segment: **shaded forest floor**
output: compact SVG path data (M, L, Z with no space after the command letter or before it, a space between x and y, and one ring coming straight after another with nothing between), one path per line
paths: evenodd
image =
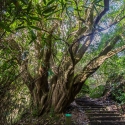
M69 106L67 108L65 112L65 113L57 115L55 115L55 114L51 112L48 114L41 117L33 117L33 116L29 114L31 113L26 113L21 117L23 118L14 125L65 125L65 114L70 113L68 114L72 114L71 121L72 121L72 125L88 125L89 121L89 119L85 113L85 111L82 107L81 105L86 102L83 101L87 100L95 104L100 105L106 106L107 110L110 111L115 111L119 112L123 116L125 116L125 112L123 107L116 105L116 103L114 101L110 100L96 99L92 99L88 97L82 97L84 98L79 98L75 99L75 101Z

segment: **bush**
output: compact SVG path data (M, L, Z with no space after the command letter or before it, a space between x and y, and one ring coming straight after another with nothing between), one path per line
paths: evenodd
M103 85L99 85L99 86L91 90L90 89L90 94L89 94L91 98L98 98L102 96L105 89L105 86Z

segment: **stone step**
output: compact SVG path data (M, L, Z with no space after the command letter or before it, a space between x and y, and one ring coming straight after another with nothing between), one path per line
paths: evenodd
M116 120L114 121L119 120L124 120L125 118L120 116L96 116L92 117L89 117L90 121L93 120Z
M80 107L83 109L87 109L98 110L102 109L107 110L106 108L102 107L103 108L91 107Z
M88 98L83 98L81 99L76 99L76 104L80 105L80 108L85 111L85 112L89 119L90 120L89 125L125 125L125 117L121 117L123 116L116 111L117 110L112 111L108 111L107 107L106 109L106 104L105 106L100 103L100 105L97 100L95 100Z
M101 106L103 105L98 106L94 105L95 106L81 106L81 108L106 108L106 106Z
M76 104L79 104L77 105L84 106L101 106L99 105L94 103L96 102L80 102Z
M101 112L107 112L106 109L103 109L99 108L101 109L94 108L96 109L90 108L83 108L81 109L88 113L92 113Z
M91 121L90 120L89 125L125 125L125 121Z
M98 108L94 107L96 108L86 107L81 107L81 109L86 110L93 110L91 111L95 110L96 112L96 110L99 111L97 110L102 111L107 111L107 109L105 108Z
M76 98L75 101L78 102L86 102L86 101L88 102L95 101L91 99L90 101L90 98L85 98L87 97L83 98Z
M120 116L120 114L118 113L86 113L86 115L90 116L88 117L93 116Z
M93 110L87 110L86 113L117 113L117 111L109 111L105 110L105 111Z

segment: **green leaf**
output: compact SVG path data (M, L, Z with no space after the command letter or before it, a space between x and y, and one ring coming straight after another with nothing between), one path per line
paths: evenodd
M98 3L102 1L103 0L94 0L93 3Z
M41 30L41 28L34 26L29 26L32 28L37 30Z
M25 26L19 26L21 27L17 27L16 30L22 29L27 27Z
M46 6L46 0L43 0L43 1Z
M57 20L62 21L62 18L49 18L46 20Z
M27 19L22 17L21 17L16 18L20 21L20 20L23 21L21 20L26 21L27 21Z
M21 0L22 3L26 5L28 4L28 1L26 0Z
M27 8L27 12L28 14L31 9L32 3L32 2L30 1Z
M42 14L46 14L52 12L56 9L56 6L51 6L53 7L48 7L44 10L43 10Z
M61 2L62 6L65 5L66 1L64 0L59 1Z
M94 8L96 11L98 15L99 13L96 7L95 6L94 4Z
M41 13L41 8L39 4L38 6L37 4L36 9L39 15L43 15Z
M30 17L30 19L38 21L41 21L41 18L37 17Z
M96 3L97 6L104 7L103 5L97 4Z
M55 3L55 0L51 0L51 1L47 3L47 6L53 3L54 1Z
M10 26L5 25L5 23L1 22L0 23L0 28L1 28L9 32L12 32L13 33L9 27Z
M59 1L61 2L62 8L62 14L63 12L66 7L66 2L63 0Z
M31 40L29 44L31 44L37 37L33 30L30 30L31 38Z
M45 18L49 17L53 14L61 10L56 10L58 11L54 11L46 15L44 15Z

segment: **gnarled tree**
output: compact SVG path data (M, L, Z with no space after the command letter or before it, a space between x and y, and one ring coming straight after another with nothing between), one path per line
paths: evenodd
M122 27L122 22L125 16L122 12L124 11L123 1L111 1L113 5L118 4L120 7L113 8L109 11L111 5L109 0L96 1L88 0L84 1L80 0L72 0L62 1L53 0L49 1L45 0L37 3L27 1L28 5L24 2L20 1L20 3L12 3L13 6L15 6L15 11L16 19L14 18L10 25L13 31L16 24L16 27L16 36L13 35L13 40L17 42L20 51L16 57L18 65L21 71L25 72L20 76L29 89L34 103L38 108L40 114L50 110L52 106L54 110L57 114L58 113L62 112L74 99L84 84L87 78L97 70L105 60L125 49L125 45L123 41L124 37L124 30ZM104 49L95 57L78 73L75 72L75 67L89 50L88 49L93 41L96 45L96 40L95 36L101 37L98 34L101 32L105 34L108 32L113 35L108 39L104 42L106 43ZM122 45L116 48L115 44L122 41ZM10 44L12 52L15 47ZM113 33L108 29L112 27ZM20 52L22 53L23 58L22 60ZM104 22L108 23L105 27ZM6 46L5 43L1 45ZM115 12L115 15L111 15ZM106 30L106 33L102 32ZM30 39L28 35L30 34ZM26 44L30 41L30 43Z

